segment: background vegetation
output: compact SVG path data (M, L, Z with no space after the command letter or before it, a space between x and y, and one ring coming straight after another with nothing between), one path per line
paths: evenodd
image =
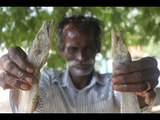
M119 28L123 34L126 41L129 46L137 45L142 46L146 46L145 52L146 50L150 56L160 56L160 48L159 50L160 42L160 7L0 7L0 31L1 29L0 36L0 50L11 47L11 46L16 45L20 46L26 50L29 46L33 40L41 25L44 20L48 20L53 18L55 21L55 29L56 31L57 24L64 15L69 16L75 14L92 15L96 17L101 20L104 26L103 30L104 34L102 41L102 54L105 59L108 54L107 59L110 58L111 47L110 32L112 28ZM56 44L57 37L55 31L53 41L52 50L49 57L47 67L52 68L61 69L65 67L65 60L59 56Z

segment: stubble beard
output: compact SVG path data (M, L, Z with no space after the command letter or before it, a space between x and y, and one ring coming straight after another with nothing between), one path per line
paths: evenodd
M89 75L94 69L95 59L94 58L90 58L90 59L85 61L82 63L81 64L88 65L88 67L84 69L82 69L75 67L75 66L80 64L80 62L75 60L69 61L67 63L67 67L71 73L75 75L76 76L82 76Z

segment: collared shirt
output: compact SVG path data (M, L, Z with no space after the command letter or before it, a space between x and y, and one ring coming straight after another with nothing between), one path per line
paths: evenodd
M118 92L112 89L113 83L112 85L111 79L112 73L100 74L94 71L91 82L84 88L80 90L77 89L72 82L67 69L65 72L59 71L49 70L45 70L41 72L41 74L39 88L40 88L37 105L35 110L34 113L87 113L115 113L120 112L120 92ZM18 100L19 90L14 89L10 89L10 105L13 113L14 112L18 112L17 108L18 104ZM149 107L150 106L145 106L147 107L141 108L141 112L146 112Z
M41 73L40 88L40 92L37 106L35 112L52 113L111 113L120 112L119 102L118 93L112 89L111 74L107 73L108 74L100 74L96 72L94 72L91 82L85 87L83 89L79 90L75 87L69 75L67 70L64 72L49 70L45 70Z

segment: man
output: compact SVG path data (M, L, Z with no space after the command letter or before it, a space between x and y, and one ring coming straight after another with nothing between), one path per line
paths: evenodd
M94 71L95 55L100 52L101 44L101 28L99 22L96 18L92 17L76 16L72 16L64 19L59 23L58 30L58 34L59 38L58 47L62 56L66 58L67 63L67 67L66 71L45 70L41 73L40 88L40 93L38 101L35 112L64 112L71 113L76 112L83 113L81 112L90 113L103 112L107 113L120 112L119 103L119 95L117 91L128 92L136 92L139 102L140 108L144 108L145 106L152 105L156 95L154 89L158 83L159 71L157 67L157 63L155 59L150 57L143 58L137 61L129 63L123 67L117 68L117 72L113 75L108 73L102 75ZM9 49L7 54L1 57L0 62L0 80L1 86L5 89L11 89L10 101L13 112L17 112L17 100L18 96L14 92L20 90L28 90L31 88L31 84L35 77L32 74L34 70L33 66L27 61L26 56L23 50L19 47L13 47ZM11 58L10 55L10 51L12 51L12 56L16 56Z

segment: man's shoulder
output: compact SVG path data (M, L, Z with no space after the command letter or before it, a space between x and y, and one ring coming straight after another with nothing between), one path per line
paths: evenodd
M107 85L111 83L111 81L112 73L102 73L104 74L96 72L94 76L96 76L97 80L97 82L103 85L106 85L107 83Z
M59 76L60 74L64 73L64 71L58 70L47 69L43 69L41 72L41 76L44 76L53 77L51 78Z
M40 80L44 85L45 83L48 84L46 83L50 84L58 80L59 78L60 80L60 78L64 72L65 71L56 70L48 69L44 69L41 71Z
M102 79L111 78L112 77L112 73L100 73L96 72L97 77L98 77Z

